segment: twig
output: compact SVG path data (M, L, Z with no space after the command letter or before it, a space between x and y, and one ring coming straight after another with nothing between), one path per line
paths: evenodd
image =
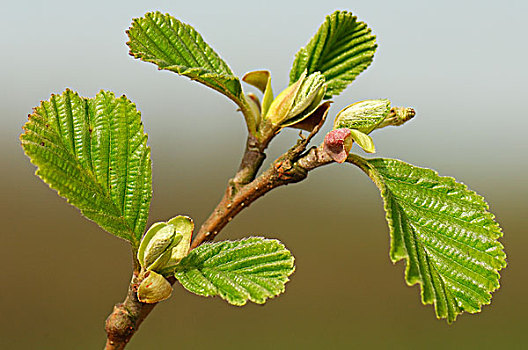
M318 125L314 127L308 137L300 139L297 144L280 157L263 173L257 177L256 176L265 158L265 150L274 135L269 136L263 143L250 135L247 141L246 148L239 169L235 175L229 182L223 198L196 234L191 245L191 250L207 241L212 240L237 214L256 200L275 188L284 185L301 181L307 177L309 171L334 161L324 151L322 147L314 147L306 152L306 148L313 136L318 132L324 121L325 114ZM106 350L116 350L123 349L137 330L139 326L157 304L141 303L137 298L139 267L135 260L135 268L125 301L116 305L106 321L106 327L107 337ZM167 280L174 285L175 279L172 277Z

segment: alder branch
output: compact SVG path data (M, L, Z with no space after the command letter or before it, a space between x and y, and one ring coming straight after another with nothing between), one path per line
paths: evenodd
M192 250L204 242L213 240L224 227L239 213L256 200L275 188L285 185L302 181L307 177L308 172L316 168L334 162L321 147L314 147L301 158L295 159L295 152L289 152L277 159L264 173L254 180L241 188L234 194L232 186L228 186L222 199L195 236L191 245Z
M328 104L321 114L317 124L313 128L307 137L302 136L294 146L279 158L264 172L260 176L256 176L266 156L264 152L275 133L271 134L261 142L252 136L248 136L246 147L240 166L236 174L229 182L223 198L196 234L191 245L192 250L204 242L213 240L220 231L239 213L256 200L275 188L304 180L307 176L309 171L332 162L331 158L324 150L322 146L314 147L306 151L307 146L313 137L320 129L324 122L329 105ZM106 320L106 327L107 337L106 350L123 350L142 322L157 304L151 304L141 303L137 297L137 290L139 286L139 265L134 256L134 271L125 300L114 307L113 311ZM175 277L168 278L171 285L175 283Z
M203 243L211 240L240 212L256 200L275 188L304 180L307 176L309 171L319 167L334 162L321 146L312 148L300 157L296 157L300 149L299 144L279 158L260 176L242 187L232 196L233 187L229 185L226 191L224 197L207 220L203 224L192 242L191 250ZM106 327L107 337L106 350L123 350L142 322L157 304L151 304L141 303L137 298L137 291L140 282L138 279L139 271L135 269L126 298L123 302L116 305L106 321ZM175 283L175 278L168 278L171 284Z

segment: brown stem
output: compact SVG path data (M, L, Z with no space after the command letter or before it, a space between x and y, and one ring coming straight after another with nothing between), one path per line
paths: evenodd
M305 153L307 144L319 129L324 121L324 115L321 124L317 126L307 138L303 138L286 153L275 161L263 174L256 178L255 177L265 158L264 151L271 140L272 136L260 142L250 135L248 138L246 148L239 170L230 181L223 198L209 217L200 228L191 245L191 250L206 241L212 240L231 219L257 199L277 187L305 179L309 171L323 165L331 163L332 160L321 147L311 149ZM135 258L133 276L124 302L116 305L106 321L107 342L105 349L110 350L124 349L142 322L157 304L151 304L141 303L136 296L139 285L139 264ZM174 276L168 279L171 284L175 282Z
M231 182L231 185L238 187L242 186L252 181L255 177L258 171L262 165L266 157L265 150L271 141L271 137L263 142L259 142L254 136L250 134L247 139L245 151L238 170Z
M295 158L299 150L294 147L287 153L276 160L264 173L254 180L233 193L233 186L228 186L224 196L207 220L203 224L193 240L191 247L192 250L204 242L213 240L216 236L238 213L271 190L280 186L298 182L304 180L307 176L309 171L321 166L331 163L333 161L325 151L321 147L313 148L299 159Z
M265 173L255 179L256 174L265 157L264 151L277 132L277 129L273 129L269 123L264 125L260 139L249 136L244 155L238 172L230 182L221 201L201 227L191 243L192 250L204 242L212 240L228 222L241 211L253 202L274 188L291 183L298 182L306 178L308 172L315 168L332 162L331 157L324 151L322 146L312 149L304 154L307 146L313 137L319 132L325 121L331 102L327 101L320 106L313 114L309 129L310 133L306 138L300 134L301 139L289 150L275 161Z
M113 310L106 320L105 328L107 335L106 350L115 350L124 349L126 345L137 330L141 323L157 304L149 304L141 303L137 298L137 290L139 286L138 275L138 271L134 271L129 287L127 295L124 302L115 305Z

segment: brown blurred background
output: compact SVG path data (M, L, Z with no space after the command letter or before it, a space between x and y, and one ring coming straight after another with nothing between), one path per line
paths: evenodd
M2 5L0 48L1 109L0 154L3 163L0 210L3 227L0 235L2 282L0 290L0 349L99 349L104 343L103 323L112 306L123 299L130 274L130 254L126 243L106 233L87 220L33 175L34 169L23 154L17 138L31 108L50 95L70 87L85 96L94 96L100 88L126 94L142 111L154 162L154 192L149 223L165 220L177 214L191 215L199 225L215 206L238 163L245 137L243 122L231 102L204 87L128 57L124 31L132 19L151 9L168 12L195 26L238 74L261 68L271 69L276 93L286 85L294 53L307 42L327 14L336 9L352 10L375 31L380 45L373 65L344 93L335 99L330 118L347 104L366 98L390 98L395 105L415 107L418 117L403 128L388 128L373 135L380 156L394 157L453 176L486 197L503 228L509 266L502 272L501 288L480 315L462 315L452 327L435 318L432 306L421 306L418 287L406 287L403 278L403 262L393 266L388 259L389 239L378 189L353 166L332 166L314 171L305 182L273 191L244 211L220 234L222 239L259 235L281 239L295 254L297 269L284 294L262 306L232 307L221 300L193 296L177 285L172 298L158 306L131 342L130 349L284 349L413 348L521 349L526 339L528 240L524 221L527 205L526 82L528 78L525 15L528 9L526 2L450 1L434 4L417 1L334 1L322 4L311 1L271 1L261 4L238 1L151 2L129 1L77 3L55 0L44 2L19 2ZM297 131L286 131L271 146L268 162L296 140ZM188 146L196 129L207 136L197 145Z

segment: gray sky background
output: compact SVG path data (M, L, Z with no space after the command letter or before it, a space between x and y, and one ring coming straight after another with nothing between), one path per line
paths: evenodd
M395 105L413 106L417 111L417 118L403 128L382 131L374 135L380 155L401 157L411 162L451 172L486 171L486 177L517 176L513 170L525 170L527 143L525 137L528 121L525 105L526 83L528 77L525 15L528 11L528 1L500 1L270 1L262 2L232 1L102 1L77 2L53 1L16 1L2 4L0 72L2 117L1 138L3 157L20 159L16 139L28 112L42 100L69 87L86 96L93 96L100 88L126 94L142 112L150 139L160 145L158 152L166 152L188 140L191 134L188 130L199 128L211 137L211 143L206 142L196 151L205 152L216 144L237 147L243 135L242 117L235 113L233 104L221 95L169 72L157 72L154 66L134 60L127 53L125 30L132 19L151 9L169 12L184 21L193 24L239 75L259 67L272 70L274 91L278 92L285 86L294 54L315 32L325 15L336 9L349 9L368 23L378 37L379 46L374 63L347 91L336 98L330 117L349 103L368 98L390 98ZM282 137L284 146L296 133Z

